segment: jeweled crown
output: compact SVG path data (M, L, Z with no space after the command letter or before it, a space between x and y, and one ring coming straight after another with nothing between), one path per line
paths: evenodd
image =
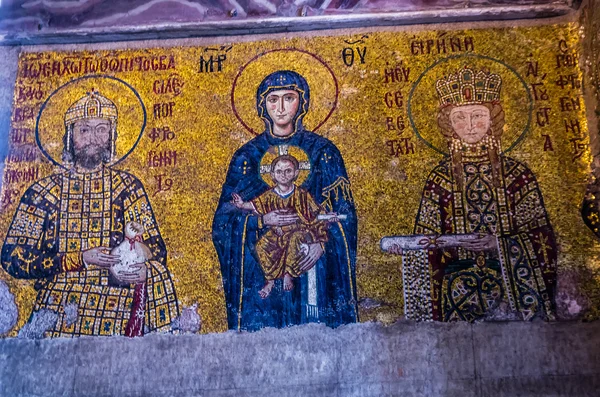
M499 101L502 80L499 75L483 71L476 72L472 69L468 67L464 67L455 74L451 74L447 77L441 79L436 82L436 88L440 101L440 106L454 105L458 106L463 105L479 104L487 102Z
M102 118L111 120L113 123L117 118L117 107L112 101L92 89L92 91L88 93L70 106L65 115L65 125L71 124L78 120L93 118Z

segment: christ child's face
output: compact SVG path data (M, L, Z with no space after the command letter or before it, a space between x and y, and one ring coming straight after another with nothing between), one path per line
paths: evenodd
M95 157L101 154L103 151L110 150L109 144L110 140L110 132L111 128L109 120L101 118L91 118L89 119L79 120L74 123L72 138L73 140L73 146L76 157Z
M297 91L293 90L275 90L268 94L266 100L267 112L273 121L278 127L285 128L291 124L297 112L299 105L299 95Z
M278 186L288 187L295 181L299 174L299 170L295 168L294 164L291 162L286 160L282 160L277 162L274 168L271 172L272 178Z
M454 131L463 142L470 144L476 143L482 140L486 135L490 128L490 112L488 108L482 105L463 105L452 109L450 113L450 120Z

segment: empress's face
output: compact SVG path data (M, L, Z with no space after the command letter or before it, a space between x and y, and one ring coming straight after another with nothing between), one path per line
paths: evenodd
M293 163L289 161L283 160L277 162L274 168L271 172L271 176L277 185L289 186L295 180L299 173L299 171L295 168Z
M110 135L110 123L108 120L100 118L93 118L89 119L79 120L74 123L72 136L73 142L73 147L76 155L94 156L104 151L109 147Z
M297 91L293 90L275 90L267 95L266 102L267 112L275 124L280 127L285 128L291 124L298 109L299 105L299 95Z
M454 131L463 142L470 144L476 143L482 140L486 135L490 127L490 112L488 108L482 105L463 105L452 109L450 113L450 120Z

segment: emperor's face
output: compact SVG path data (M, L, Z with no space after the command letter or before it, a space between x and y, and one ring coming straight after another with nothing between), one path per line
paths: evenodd
M267 95L266 102L267 112L276 125L281 128L286 128L292 123L299 106L299 95L297 91L293 90L276 90L271 92Z
M278 186L289 186L295 181L299 174L299 170L297 170L292 162L286 160L282 160L277 162L274 168L271 172L271 176L272 178Z
M72 135L73 145L73 151L75 159L75 163L87 168L94 168L100 164L110 153L111 126L109 120L101 118L91 118L89 119L79 120L74 123Z
M450 120L454 131L463 142L470 144L476 143L482 140L486 135L490 128L490 112L488 108L482 105L463 105L452 109L450 113Z

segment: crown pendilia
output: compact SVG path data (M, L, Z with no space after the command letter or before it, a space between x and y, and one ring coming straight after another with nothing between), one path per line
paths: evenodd
M480 104L499 100L502 80L499 75L483 71L476 72L472 69L466 66L455 74L451 74L446 78L441 79L436 82L436 88L440 101L440 106L456 105L454 106Z

